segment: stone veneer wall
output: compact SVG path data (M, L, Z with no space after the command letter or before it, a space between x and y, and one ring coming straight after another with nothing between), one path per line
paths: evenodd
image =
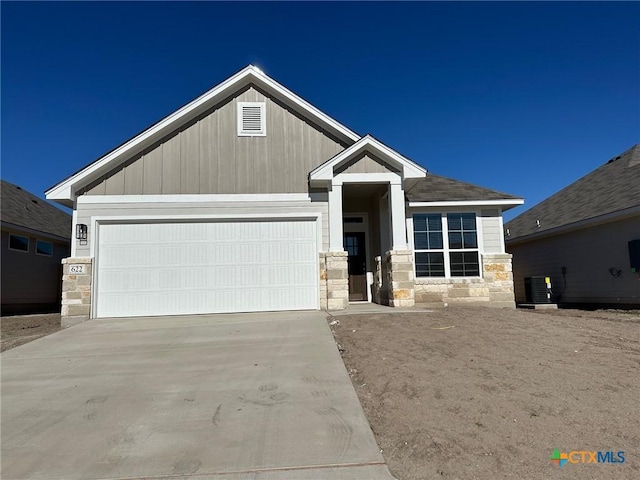
M378 256L374 258L375 264L374 279L372 291L372 301L377 304L384 305L388 305L388 293L385 282L386 276L386 262L382 263L382 257Z
M320 306L321 310L328 310L327 291L327 282L326 259L326 255L323 251L319 255L319 272L320 277L319 282L320 293L319 291L320 301Z
M61 324L62 328L66 328L88 320L90 316L91 306L92 258L80 257L78 258L67 258L62 260L63 268L62 300L61 313ZM84 265L84 273L80 274L70 272L71 265Z
M415 291L416 303L484 303L488 306L515 308L511 258L511 254L484 254L482 258L483 268L483 278L472 278L468 279L456 278L424 278L416 279Z
M506 307L515 308L514 284L513 280L512 261L512 254L504 253L506 254L487 254L483 255L483 276L488 288L489 299L492 305Z
M347 257L348 255L346 251L340 251L338 252L326 252L320 254L320 279L321 291L320 295L321 303L321 308L332 310L346 309L348 305L349 292L348 285L348 268ZM326 293L321 292L324 288Z
M386 253L385 264L386 262L386 289L388 297L388 305L394 307L409 307L415 305L415 284L413 260L413 252L408 250L391 250Z

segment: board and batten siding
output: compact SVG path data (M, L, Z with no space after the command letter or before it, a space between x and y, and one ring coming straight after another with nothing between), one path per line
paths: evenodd
M92 195L151 194L239 194L264 193L308 193L308 172L334 156L347 146L251 85L210 110L195 120L169 135L149 149L129 160L79 193ZM266 136L238 136L237 127L237 102L266 102Z
M401 171L380 159L368 153L363 153L363 154L343 165L334 169L334 174L345 173L388 173L390 172L397 173Z
M561 294L560 303L612 303L640 305L640 279L637 273L630 272L630 262L628 248L628 241L640 238L640 217L635 217L515 245L507 244L507 251L513 254L514 287L517 302L526 302L524 278L532 276L551 276L552 290L555 295ZM609 269L622 270L619 276L612 275ZM566 274L563 279L562 267L566 267Z
M196 221L201 221L208 216L223 216L227 217L242 216L256 216L267 215L272 216L321 212L322 218L322 249L327 251L329 242L328 223L328 202L322 201L260 202L227 201L223 202L145 203L132 203L78 204L77 215L77 223L82 223L88 225L88 236L86 245L76 244L76 257L91 257L91 244L94 239L94 217L110 217L124 222L129 221L136 221L145 222L145 220L130 220L134 217L144 218L167 217L161 221L172 223L171 217L178 219L185 216L190 216Z

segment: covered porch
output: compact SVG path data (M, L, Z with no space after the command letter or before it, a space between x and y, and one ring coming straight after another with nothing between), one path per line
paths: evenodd
M392 306L414 306L413 254L408 250L406 220L405 190L416 180L427 175L424 169L390 149L368 135L310 173L310 187L326 189L328 193L328 223L329 249L320 255L321 289L321 307L329 310L344 309L349 303L370 302Z

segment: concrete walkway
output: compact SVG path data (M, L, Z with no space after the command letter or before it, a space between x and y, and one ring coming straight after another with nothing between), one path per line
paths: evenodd
M73 479L263 479L391 479L336 348L323 312L289 312L284 313L94 320L3 353L2 360L2 454L1 479Z

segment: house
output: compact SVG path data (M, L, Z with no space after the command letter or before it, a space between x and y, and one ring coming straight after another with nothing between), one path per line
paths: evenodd
M525 278L535 276L551 277L552 300L565 304L576 304L634 306L640 306L640 144L629 149L512 220L505 225L507 249L513 256L513 264L516 300L521 303L526 301Z
M14 184L1 180L1 210L0 215L1 251L1 315L55 312L60 311L60 304L62 277L61 260L70 255L70 239L72 220L70 215Z
M73 243L71 257L65 261L63 311L66 326L90 317L111 317L307 309L344 309L350 301L376 301L398 307L448 299L514 307L510 256L503 250L502 211L522 203L522 199L434 175L370 135L361 136L325 114L253 66L248 66L175 112L48 190L46 197L74 209L74 229L82 239Z

